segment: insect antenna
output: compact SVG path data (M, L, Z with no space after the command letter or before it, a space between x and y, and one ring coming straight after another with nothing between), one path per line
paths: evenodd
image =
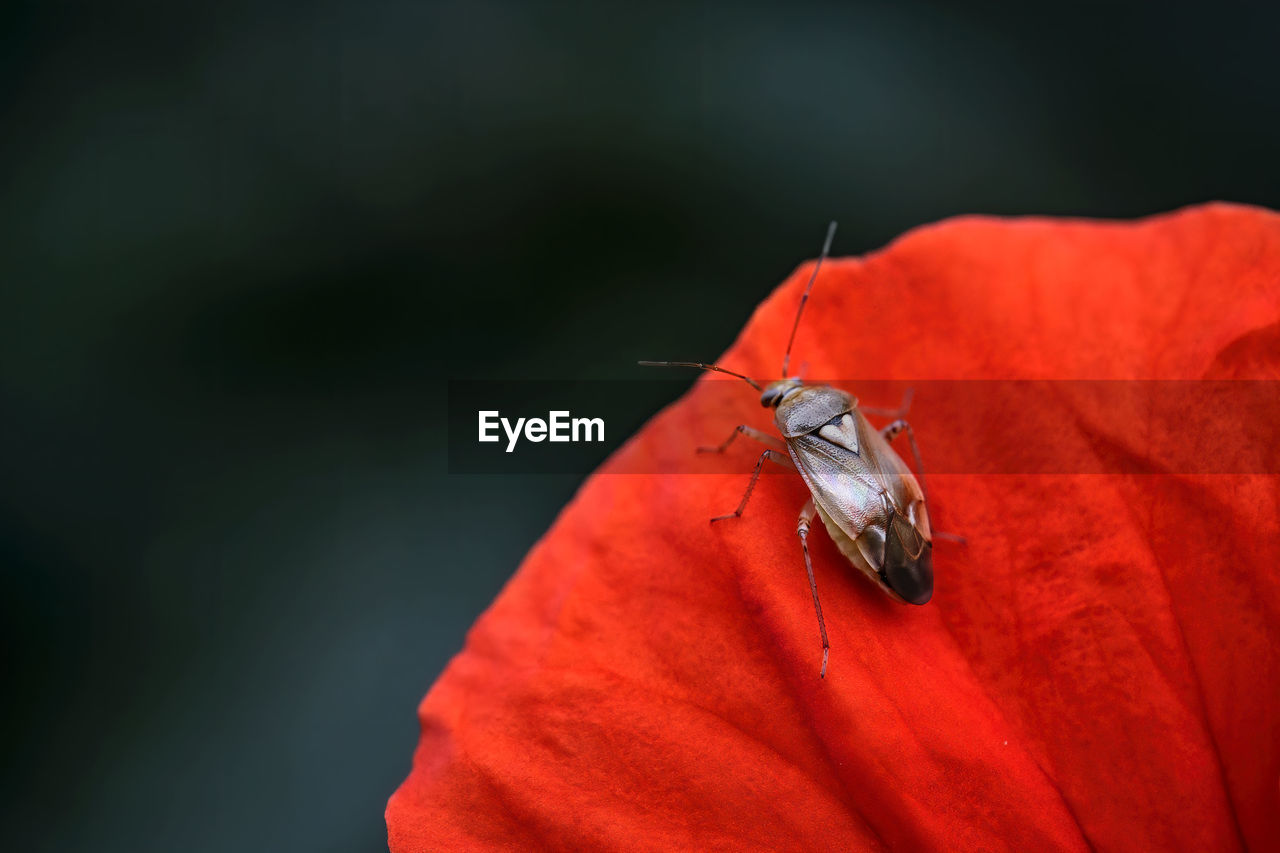
M814 268L801 299L783 360L782 373L783 378L788 377L789 358L802 313L806 304L822 263L828 255L838 223L831 221L829 226L821 253Z
M721 372L743 380L753 387L756 391L763 391L763 387L753 380L745 376L714 365L692 362L646 361L639 361L638 364L642 366L677 367L692 367L710 371Z

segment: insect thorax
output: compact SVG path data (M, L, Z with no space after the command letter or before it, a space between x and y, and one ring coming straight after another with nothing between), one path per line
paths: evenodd
M830 386L795 386L785 394L778 403L774 421L784 438L792 438L816 431L833 419L853 410L857 402L853 396Z

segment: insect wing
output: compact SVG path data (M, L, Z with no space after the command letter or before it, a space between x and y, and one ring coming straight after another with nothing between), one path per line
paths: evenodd
M886 521L879 485L872 470L868 468L861 452L856 453L845 447L832 443L815 432L787 439L788 448L816 503L850 540L854 540L871 524Z
M788 439L787 444L798 469L818 504L851 540L856 540L869 525L876 524L882 527L887 521L881 490L887 492L898 512L923 524L923 534L929 535L928 524L923 507L923 494L911 472L883 438L858 411L852 414L856 433L856 442L850 437L839 444L816 432Z
M910 550L915 551L918 544L933 539L923 490L914 475L903 460L891 447L879 432L867 424L868 442L868 464L876 470L877 481L884 485L891 497L900 521L905 518L918 533L922 541L911 545ZM866 420L859 415L859 420L866 425ZM902 539L905 545L912 537Z

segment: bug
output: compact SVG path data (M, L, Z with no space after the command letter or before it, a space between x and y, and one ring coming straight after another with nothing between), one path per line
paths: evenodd
M899 408L892 422L877 431L864 416L878 411L860 406L853 395L828 385L806 384L799 376L788 376L791 352L800 320L824 260L828 256L837 225L831 222L821 252L800 301L782 362L782 378L764 385L744 375L714 365L697 362L638 362L642 366L689 367L724 373L743 380L760 393L761 406L772 409L781 439L742 423L719 446L698 448L699 452L724 453L740 434L769 446L758 459L741 502L734 512L712 518L711 523L741 518L765 463L770 461L799 471L811 495L799 513L797 528L822 640L823 654L820 677L825 679L830 649L807 541L814 516L819 517L844 557L896 601L917 605L927 604L933 594L932 538L921 459L912 428L902 417L910 405L910 391ZM919 481L889 443L905 432L920 473Z

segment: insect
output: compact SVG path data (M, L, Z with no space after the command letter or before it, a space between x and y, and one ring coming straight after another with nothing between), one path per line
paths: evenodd
M933 594L932 538L920 455L911 426L901 418L910 404L910 391L897 412L887 413L859 406L856 397L829 385L807 385L799 376L788 376L791 351L803 312L833 239L837 223L830 223L823 247L800 301L782 363L782 379L763 385L748 377L715 365L696 362L640 362L642 366L691 367L723 373L742 379L760 393L761 406L774 409L774 422L783 439L741 424L719 446L698 448L699 452L724 453L740 434L771 447L760 455L739 506L733 512L710 519L712 523L741 517L765 463L771 461L798 471L812 495L800 511L797 528L821 634L823 653L820 677L825 678L830 649L807 541L815 513L843 555L894 600L917 605L927 604ZM891 446L890 441L905 431L920 474L919 481ZM891 414L896 418L883 429L874 429L863 414Z

